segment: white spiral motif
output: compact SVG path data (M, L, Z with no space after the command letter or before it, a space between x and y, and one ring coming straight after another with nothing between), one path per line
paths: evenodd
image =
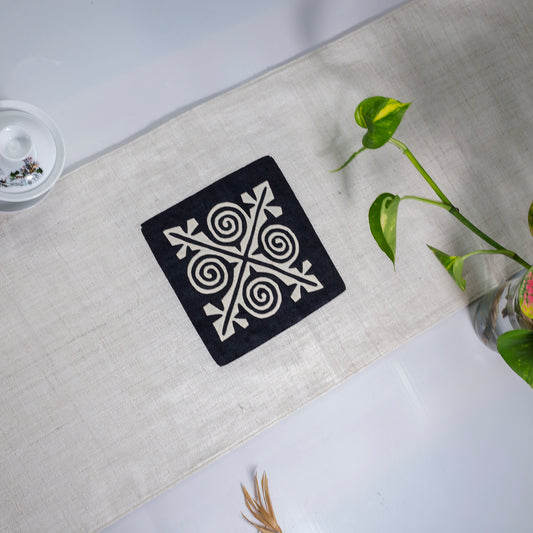
M257 318L266 318L274 315L280 308L282 299L280 290L278 284L270 278L263 276L252 278L248 278L243 288L242 296L243 298L242 304L251 315Z
M225 288L228 283L229 276L227 268L223 261L215 255L199 255L188 264L188 276L191 283L196 290L203 294L213 294Z
M228 202L224 202L216 205L211 210L208 215L207 222L210 231L217 241L226 244L231 244L236 243L241 240L245 233L247 224L247 215L238 205Z
M290 262L297 258L299 251L299 245L298 240L294 233L287 227L279 224L274 224L264 228L261 234L261 242L266 256L275 262L284 263Z

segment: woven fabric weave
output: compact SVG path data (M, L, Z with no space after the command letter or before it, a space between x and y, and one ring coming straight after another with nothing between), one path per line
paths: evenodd
M443 211L407 202L400 207L396 273L373 241L367 226L368 207L380 192L432 196L407 160L392 146L364 154L339 174L330 174L359 145L362 132L353 122L354 106L365 97L377 94L413 102L396 136L405 142L461 211L496 238L526 257L530 246L526 214L533 195L531 134L533 121L533 12L529 0L451 0L444 2L417 0L311 53L193 109L62 178L44 203L28 212L0 216L0 315L2 319L0 370L0 531L95 531L309 401L452 312L514 270L506 260L472 259L467 266L468 293L462 294L425 246L425 242L455 255L482 246ZM273 155L345 283L347 290L312 314L224 368L216 366L177 300L140 232L141 223L263 155Z

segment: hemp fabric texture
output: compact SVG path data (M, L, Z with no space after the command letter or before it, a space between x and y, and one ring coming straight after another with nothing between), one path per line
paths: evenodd
M533 11L529 0L451 0L444 2L417 0L308 54L190 110L62 178L44 203L27 212L0 216L0 315L2 319L0 354L0 531L96 531L212 460L287 415L454 311L512 272L515 267L503 258L471 260L466 266L467 294L461 293L424 243L457 255L482 245L442 210L407 202L400 206L396 271L374 243L366 223L369 204L382 192L431 196L429 189L401 153L392 146L365 152L341 172L331 174L359 145L363 131L355 125L352 114L357 103L367 96L382 95L413 102L395 136L405 142L460 210L498 240L526 257L531 246L526 214L533 195L531 133L533 121ZM145 242L140 224L267 153L276 161L345 284L346 290L305 318L226 366L219 367L212 359Z

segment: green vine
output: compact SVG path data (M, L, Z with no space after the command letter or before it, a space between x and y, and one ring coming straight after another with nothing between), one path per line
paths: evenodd
M414 200L444 209L464 226L489 245L492 249L482 250L475 250L461 256L450 255L432 246L428 247L454 280L461 290L465 291L466 283L462 273L465 260L476 255L497 254L508 257L529 271L533 266L515 252L506 248L488 235L462 214L459 210L448 198L404 143L393 137L394 134L410 104L384 97L376 96L363 100L357 107L354 114L356 124L367 130L362 139L362 147L354 152L342 165L332 172L337 172L343 169L365 150L379 148L388 143L392 144L404 154L439 199L435 200L412 195L400 196L386 192L379 195L371 205L368 216L370 229L377 244L395 265L396 249L396 232L399 203L404 200ZM502 334L498 340L498 350L511 367L533 387L533 332L525 330L523 334ZM529 228L533 235L533 202L528 213Z

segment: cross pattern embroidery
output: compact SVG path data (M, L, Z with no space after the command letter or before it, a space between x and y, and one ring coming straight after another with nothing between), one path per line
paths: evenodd
M198 221L194 218L187 219L186 227L176 226L163 231L170 244L179 247L176 256L180 261L188 259L187 274L189 282L196 291L205 295L213 295L213 299L203 307L205 314L214 318L213 325L222 343L235 334L235 327L248 328L250 316L259 319L269 318L276 314L282 303L281 283L290 289L290 298L297 303L304 294L322 290L323 286L316 276L310 272L312 265L308 259L299 262L300 248L298 239L290 227L275 222L283 213L282 208L274 203L275 199L268 180L252 188L252 193L246 192L241 193L242 206L231 202L219 202L209 211L206 221L209 234L199 229Z

